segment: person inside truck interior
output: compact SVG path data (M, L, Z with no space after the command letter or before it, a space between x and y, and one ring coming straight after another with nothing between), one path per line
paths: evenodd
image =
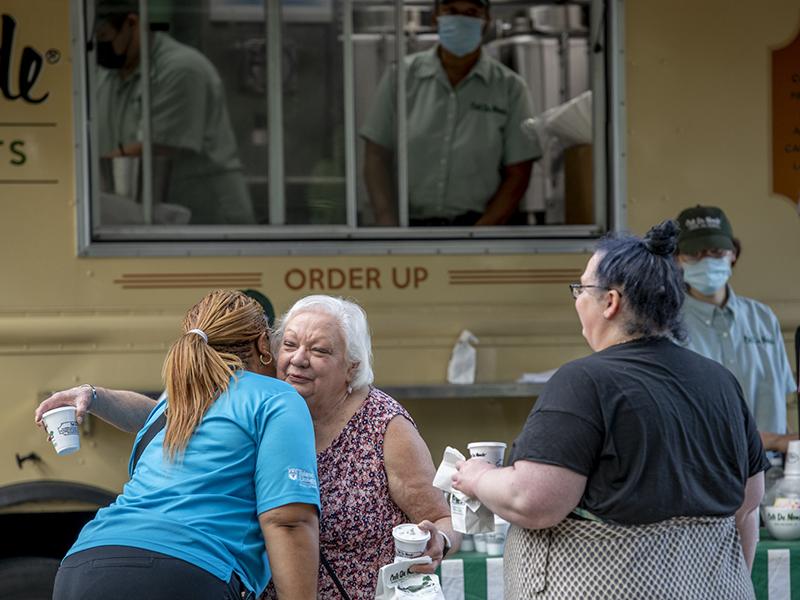
M259 304L239 291L219 290L207 294L183 319L183 332L171 348L163 365L167 394L147 414L143 405L129 411L125 418L116 418L123 407L109 405L107 397L95 395L88 410L122 428L140 424L129 469L130 479L112 505L101 509L83 529L59 568L52 597L56 600L97 600L109 598L197 599L254 598L272 580L281 597L310 600L316 597L320 508L313 426L307 405L292 387L269 376L274 371L265 315ZM37 421L45 410L70 402L69 394L55 395L44 401L36 411Z
M411 226L453 226L500 225L512 223L529 182L533 163L542 153L538 140L522 131L521 124L533 114L527 86L521 77L488 55L482 48L482 39L490 19L490 0L435 0L434 20L440 42L430 50L410 55L405 60L407 111L409 222ZM396 74L390 70L383 76L360 134L365 140L364 177L377 226L397 226L393 165L396 143Z
M149 33L149 71L150 119L154 161L154 177L169 179L163 201L189 208L191 224L246 224L256 222L227 107L224 85L214 65L199 51L176 40L165 32L155 31ZM95 31L95 54L99 69L97 85L95 114L100 155L107 160L124 157L141 158L143 154L143 98L141 66L140 21L137 0L98 0ZM157 180L154 194L164 182Z
M734 237L731 223L719 207L699 205L683 210L677 218L682 231L679 236L677 258L682 268L686 291L686 300L683 306L683 316L688 335L687 347L723 365L734 374L742 387L749 407L754 416L766 450L786 453L788 442L797 438L797 434L787 434L787 395L796 393L796 388L778 319L769 307L755 300L736 295L728 282L734 266L741 255L741 242Z

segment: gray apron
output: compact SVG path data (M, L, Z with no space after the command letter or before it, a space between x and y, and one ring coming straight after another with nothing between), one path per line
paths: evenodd
M687 599L754 600L755 596L749 572L745 563L734 518L678 517L650 525L624 526L597 521L568 518L550 529L530 530L512 526L507 539L504 561L504 577L505 597L514 600L644 599L648 600Z

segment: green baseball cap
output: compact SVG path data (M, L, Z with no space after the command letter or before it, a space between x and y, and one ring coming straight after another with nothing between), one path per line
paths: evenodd
M718 207L698 205L681 212L677 219L680 229L678 240L678 251L682 254L695 254L704 250L722 249L727 250L735 250L732 227L724 212Z

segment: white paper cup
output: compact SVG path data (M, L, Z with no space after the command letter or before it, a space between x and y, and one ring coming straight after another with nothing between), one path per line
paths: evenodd
M509 522L496 515L494 516L495 528L495 533L499 534L506 535L510 526Z
M42 419L48 434L48 438L58 455L68 455L80 450L80 440L78 424L76 420L76 409L71 406L65 406L48 411L42 415Z
M498 467L503 466L506 443L500 442L473 442L468 444L468 449L472 458L482 458L488 462Z
M395 544L395 556L403 558L416 558L423 555L431 536L430 532L422 530L414 524L402 524L393 528L392 533Z
M463 534L462 540L459 551L467 552L471 552L475 550L474 540L472 534Z
M474 541L475 551L482 553L486 553L487 549L487 545L486 534L474 534Z
M784 508L771 506L767 506L763 508L763 515L766 527L773 538L781 540L792 540L800 538L800 509L792 508Z
M487 554L491 556L498 556L503 554L508 529L511 524L495 514L494 520L495 522L495 531L486 535Z
M485 535L487 536L486 543L486 553L490 556L500 556L504 554L505 539L505 535L501 534L491 533Z

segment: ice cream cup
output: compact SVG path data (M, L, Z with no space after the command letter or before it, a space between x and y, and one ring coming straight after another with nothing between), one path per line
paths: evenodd
M794 508L786 508L771 506L763 507L763 514L766 527L773 538L780 540L792 540L800 538L800 509Z
M506 443L500 442L473 442L468 444L468 449L472 458L482 458L488 462L499 467L503 466Z
M416 524L402 524L393 528L392 533L395 544L395 553L396 557L409 558L416 558L423 555L431 536L430 532L422 530Z
M48 434L48 438L58 455L68 455L80 450L80 440L78 424L76 420L76 411L75 407L69 406L65 406L48 411L42 415L42 420Z
M510 524L503 519L495 515L495 531L486 535L487 554L491 556L503 555L508 529Z
M470 552L475 550L474 540L472 534L464 534L462 538L461 546L460 547L460 551L465 552Z

